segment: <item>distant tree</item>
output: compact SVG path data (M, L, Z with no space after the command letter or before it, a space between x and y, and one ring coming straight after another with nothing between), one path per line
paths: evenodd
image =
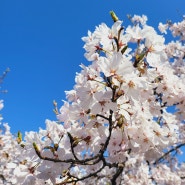
M35 132L26 132L23 140L20 131L15 138L11 133L8 124L4 124L5 129L0 136L0 174L1 184L7 184L40 185L44 184L55 185L64 185L68 184L81 185L116 185L120 184L129 185L175 185L185 185L185 163L178 160L177 154L181 154L181 150L185 143L185 23L185 19L175 24L169 21L165 24L159 23L160 34L152 27L147 24L147 16L128 16L131 25L125 26L112 10L110 13L114 23L110 28L104 23L96 27L94 32L88 31L88 36L81 38L85 43L84 47L86 59L90 62L89 66L81 65L82 71L76 75L74 89L66 92L66 100L59 110L54 100L54 111L57 117L57 121L46 120L46 128ZM165 34L172 32L174 39L165 44ZM3 105L1 100L1 108Z

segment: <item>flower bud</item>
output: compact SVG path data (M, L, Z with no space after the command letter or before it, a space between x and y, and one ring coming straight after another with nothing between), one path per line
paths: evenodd
M119 19L114 12L115 11L110 11L110 14L114 22L118 21Z

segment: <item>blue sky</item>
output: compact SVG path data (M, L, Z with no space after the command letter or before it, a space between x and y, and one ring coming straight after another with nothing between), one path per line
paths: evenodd
M143 14L147 15L149 20L147 23L156 27L160 21L165 23L167 20L178 21L182 21L182 15L185 14L185 0L152 0L148 1L144 0L130 0L126 1L122 0L86 0L70 1L56 0L52 1L46 0L29 1L21 0L17 1L1 0L0 3L0 72L2 73L8 66L11 70L2 85L2 89L7 89L9 93L0 95L4 100L5 106L2 112L5 122L9 123L12 133L16 133L19 129L23 132L32 130L36 131L40 127L45 128L45 119L55 120L55 116L52 110L53 108L52 101L56 100L61 107L62 101L65 97L64 91L73 89L75 73L80 71L80 63L88 64L84 57L83 43L80 38L86 35L88 30L94 31L95 26L103 22L111 26L112 22L109 13L110 10L114 10L119 18L126 21L126 15Z

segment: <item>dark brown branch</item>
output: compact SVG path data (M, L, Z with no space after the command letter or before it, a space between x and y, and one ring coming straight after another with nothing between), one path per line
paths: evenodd
M118 164L118 168L116 172L113 176L111 180L112 185L116 185L116 181L117 179L123 171L124 167L124 164Z
M71 167L67 170L69 170L75 165L94 165L100 163L98 162L102 162L103 164L101 168L94 172L89 174L84 177L79 178L72 175L68 172L67 177L69 177L67 181L63 183L59 183L61 184L68 183L72 183L72 182L76 184L78 182L86 179L91 177L95 177L99 175L97 174L106 166L108 166L110 168L118 168L116 173L114 175L112 180L113 182L117 180L116 179L121 173L123 169L118 164L114 163L113 164L106 162L106 160L104 154L107 149L112 134L113 122L112 118L113 114L113 112L111 109L110 112L109 117L105 117L104 115L98 114L97 113L96 117L100 117L106 120L107 120L109 133L104 143L101 144L101 147L99 151L95 156L85 159L82 160L80 159L76 156L74 148L77 146L80 141L79 142L78 138L73 137L70 133L67 133L70 141L71 147L71 151L73 155L73 158L69 159L63 160L56 158L51 158L43 156L42 156L41 152L38 148L35 142L33 144L35 151L40 159L49 161L65 163L70 163L71 165ZM107 82L111 88L112 90L112 101L114 101L115 91L116 93L116 88L112 86L111 82L109 78L107 78Z
M120 43L119 45L120 41L120 37L121 31L125 28L121 27L118 32L118 37L114 37L114 41L116 42L117 49L117 53L120 49Z
M100 114L97 114L96 117L100 117L106 120L109 120L109 118L104 116Z
M185 143L182 143L178 145L168 151L169 152L164 153L164 155L163 155L159 158L153 163L155 165L162 161L163 159L164 161L166 156L180 148L180 147L185 146Z
M73 180L72 180L65 182L64 184L67 183L74 183L72 182L76 183L83 180L87 179L94 176L97 176L98 173L102 171L102 169L106 166L103 164L101 168L100 168L96 171L92 173L90 173L86 176L79 178L74 176L70 174L69 175L70 179L71 177L75 179ZM61 184L59 185L63 185L62 184L64 183Z
M67 133L70 140L71 148L72 153L75 159L75 160L79 161L79 160L76 155L74 151L74 146L75 148L74 143L75 141L70 133L69 132Z
M35 148L35 152L36 152L40 159L56 162L69 163L75 164L88 165L92 165L96 164L100 161L102 160L103 155L107 148L107 146L108 146L112 131L112 116L113 112L111 111L110 110L110 114L109 118L104 117L109 120L109 135L106 140L105 142L106 143L102 145L102 147L97 155L93 156L93 157L81 160L76 157L74 150L73 142L73 138L69 132L68 135L70 140L71 146L71 148L72 152L75 159L59 160L61 159L55 158L51 158L42 156L40 151L34 147ZM101 116L101 117L103 116L99 115L97 116Z

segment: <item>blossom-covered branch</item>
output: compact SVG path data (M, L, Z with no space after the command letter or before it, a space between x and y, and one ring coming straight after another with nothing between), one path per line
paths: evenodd
M112 10L110 13L114 23L110 28L104 23L97 26L93 32L88 31L87 36L83 37L85 53L85 58L90 62L88 66L81 64L82 71L76 74L74 88L66 92L66 99L60 109L54 101L54 112L56 113L57 121L46 120L46 128L35 132L31 131L25 133L24 139L19 131L16 138L10 132L10 128L5 124L5 131L1 133L1 163L0 176L3 184L9 184L38 185L43 184L54 185L69 184L82 185L123 184L128 185L143 184L152 185L156 184L181 185L185 183L185 165L173 154L180 153L185 141L185 61L184 31L185 19L178 23L159 24L160 34L151 26L147 25L147 16L128 16L131 23L127 27ZM165 36L169 31L173 34L170 42L165 41Z

